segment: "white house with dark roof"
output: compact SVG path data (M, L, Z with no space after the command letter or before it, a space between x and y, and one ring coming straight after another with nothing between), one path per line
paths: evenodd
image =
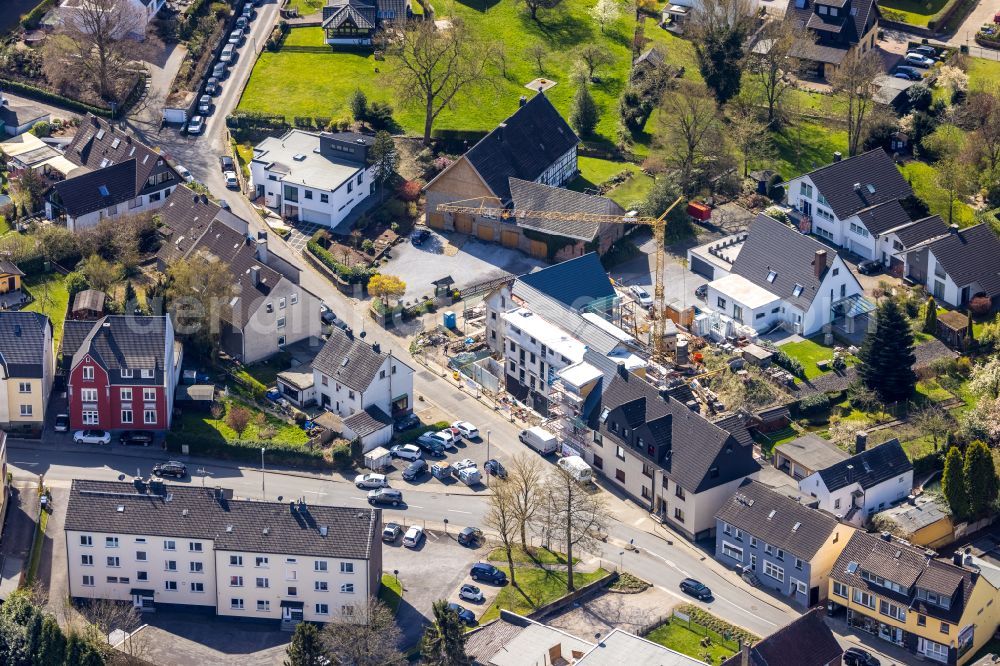
M913 467L897 438L865 450L866 437L859 434L858 443L862 450L853 456L803 478L799 482L799 489L817 499L820 508L853 525L861 526L873 515L906 499L913 487Z
M801 230L816 235L865 259L879 259L888 266L891 253L882 254L884 249L879 242L879 237L889 230L906 224L911 220L899 202L914 194L912 189L902 176L891 157L880 147L844 160L835 155L833 163L790 180L786 187L788 203L794 210Z
M325 33L325 42L332 45L363 46L370 46L377 29L381 28L386 24L404 21L412 16L412 12L410 0L330 0L323 8L321 25Z
M842 258L826 245L764 214L759 214L751 224L746 238L740 242L727 274L707 284L706 307L716 315L711 319L711 332L726 337L739 327L746 327L761 334L780 324L803 336L811 336L838 319L851 326L855 309L863 309L862 287Z
M39 313L7 310L0 312L0 428L13 432L40 432L45 419L45 411L52 387L55 369L53 345L52 326L47 316Z
M955 307L965 306L974 296L985 295L991 299L994 308L1000 307L1000 240L988 224L982 223L961 230L955 225L909 249L906 256L909 277L917 282L926 286L927 290L939 302Z
M286 502L233 499L233 491L136 479L133 483L75 479L71 486L65 525L67 576L70 598L128 601L143 612L163 607L235 618L280 622L286 629L300 622L363 621L362 607L379 592L382 565L380 509L310 505L302 500Z

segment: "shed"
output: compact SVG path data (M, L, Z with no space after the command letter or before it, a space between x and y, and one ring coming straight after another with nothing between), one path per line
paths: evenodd
M791 421L790 411L788 405L781 405L775 407L765 408L754 413L751 422L751 427L758 432L763 433L767 433L782 429L788 426Z
M315 424L329 431L336 433L342 433L344 428L343 421L339 415L329 411L324 411L313 420Z
M193 409L201 411L209 411L215 400L215 386L211 384L182 384L177 386L175 393L175 400L179 407L186 409Z
M168 123L181 124L186 123L189 118L197 96L195 92L189 91L176 91L168 95L165 101L163 111L163 122Z
M295 405L301 407L316 403L316 394L313 369L311 365L301 365L278 373L276 380L278 389L282 396Z
M445 277L435 280L430 283L434 286L435 294L446 293L452 289L456 281L449 275L445 276Z
M364 466L369 469L376 471L384 469L390 466L392 460L390 451L382 446L379 446L364 454Z
M774 353L756 344L749 344L742 348L742 356L745 361L755 366L763 368L769 366Z
M74 298L70 316L75 319L94 320L101 318L103 316L106 297L104 292L92 289L87 289L77 293Z
M356 439L360 441L363 453L373 449L387 444L391 441L393 430L393 421L383 410L376 406L372 405L343 419L343 426L342 433L345 438L352 440Z
M938 336L944 342L952 348L961 350L965 348L967 342L968 330L968 316L957 311L951 310L938 315L937 320Z

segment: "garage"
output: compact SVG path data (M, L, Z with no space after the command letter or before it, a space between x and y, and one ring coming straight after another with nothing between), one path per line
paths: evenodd
M493 242L495 238L494 228L488 224L481 223L478 227L477 230L478 237L482 240L489 242Z
M544 259L548 257L548 248L545 242L536 240L530 240L530 244L529 253L534 257Z
M873 251L865 245L857 241L851 240L849 245L851 252L865 259L873 259Z
M471 215L467 214L456 214L455 216L454 223L455 231L466 234L471 234L473 227L473 220Z
M331 214L302 208L300 210L300 221L318 224L326 226L330 226L332 222Z
M711 281L715 279L714 270L714 266L699 257L693 256L691 258L690 270L694 273L702 276Z
M510 230L502 230L501 235L501 242L504 247L511 248L517 248L519 245L519 237L520 235L518 231Z
M436 229L441 230L445 229L445 219L443 214L434 212L427 216L427 223L429 227Z

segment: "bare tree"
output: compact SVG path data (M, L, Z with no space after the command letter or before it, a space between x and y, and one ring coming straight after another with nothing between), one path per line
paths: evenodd
M524 551L528 553L528 547L526 535L528 526L532 523L540 510L544 491L542 486L543 476L542 469L536 457L521 453L515 456L508 467L508 479L504 485L511 489L514 513L518 528L521 546Z
M522 0L528 9L532 20L538 21L538 16L537 14L539 9L552 9L558 6L562 0Z
M782 108L782 103L786 92L794 86L794 78L789 74L797 69L798 60L791 55L797 36L791 21L771 21L765 25L758 43L762 48L751 56L751 63L748 70L752 79L760 86L762 96L767 109L767 124L773 125Z
M397 648L401 635L392 610L385 604L374 597L366 603L355 607L354 617L340 618L329 623L322 629L321 638L333 664L345 666L398 666L405 663L405 659Z
M492 49L474 36L459 19L453 17L451 28L439 31L432 21L419 22L404 31L398 40L387 44L387 52L394 65L396 87L404 103L421 103L425 111L423 143L429 145L434 121L443 109L451 105L459 95L469 93L475 89L495 84L495 76L492 71Z
M543 43L539 42L534 42L526 49L526 56L536 64L537 71L540 76L544 74L544 61L549 52Z
M104 100L121 101L121 96L130 77L125 75L128 65L140 56L140 44L128 35L143 32L143 22L136 5L128 0L88 0L76 5L65 22L63 33L68 39L67 43L75 60L93 82L97 92Z
M667 92L663 98L660 120L663 132L665 155L669 165L677 172L679 184L685 192L690 192L695 183L697 175L721 146L720 119L715 100L707 94L704 88L693 83L682 81L677 89Z
M99 633L101 642L112 645L111 633L116 630L127 632L135 631L142 623L141 613L131 602L119 601L107 599L93 599L82 604L79 609L85 621L95 629L94 633Z
M545 496L547 500L544 509L549 515L549 520L556 529L562 531L565 545L567 562L567 591L571 592L575 589L574 578L574 548L581 550L594 549L611 518L603 495L594 491L589 492L568 473L561 468L557 467L551 470L546 487L551 490Z
M831 78L831 83L836 91L842 94L846 100L846 117L849 155L856 155L861 151L870 123L870 114L875 104L874 97L878 89L875 79L882 73L882 63L878 50L872 49L863 53L857 49L850 51Z
M751 163L758 162L771 156L773 149L767 123L760 118L757 109L749 104L732 105L726 131L739 151L742 157L744 178L748 176Z
M507 482L493 485L492 492L488 499L488 508L483 522L487 528L497 534L504 549L510 572L511 585L516 585L515 569L513 555L519 526L515 507L516 501L513 486Z
M922 431L931 434L935 452L938 450L939 440L945 438L950 431L957 429L958 425L955 419L946 411L935 405L931 404L912 415L912 422Z
M582 46L577 52L578 58L587 71L588 78L592 81L596 80L595 75L600 68L614 63L614 59L607 49L593 43L589 43Z

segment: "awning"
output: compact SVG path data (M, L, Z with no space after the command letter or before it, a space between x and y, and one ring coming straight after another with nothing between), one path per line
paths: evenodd
M282 600L280 603L280 608L304 609L304 602L287 600Z
M876 310L877 306L860 294L856 294L836 301L831 305L833 313L841 313L845 316L851 318L872 312Z
M152 597L154 596L154 590L148 589L132 588L130 592L131 596Z

